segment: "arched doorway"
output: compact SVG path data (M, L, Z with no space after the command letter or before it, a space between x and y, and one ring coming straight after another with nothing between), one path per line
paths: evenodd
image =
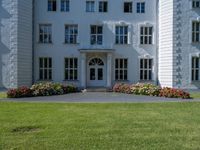
M88 86L96 87L101 86L105 86L105 65L104 61L100 58L96 58L98 57L94 58L93 58L89 60L88 65Z

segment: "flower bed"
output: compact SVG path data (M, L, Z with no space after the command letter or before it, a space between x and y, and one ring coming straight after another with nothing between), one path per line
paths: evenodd
M77 88L75 86L71 85L64 85L57 83L45 82L47 83L40 83L32 85L32 87L31 88L25 87L21 87L16 89L12 89L8 90L7 95L8 98L18 98L25 97L42 96L60 95L77 92Z
M158 86L151 84L139 84L141 83L135 84L130 84L118 83L113 86L113 92L116 92L130 94L141 95L152 96L156 96L170 98L177 98L188 99L190 98L190 94L184 91L179 89L169 88L162 88Z

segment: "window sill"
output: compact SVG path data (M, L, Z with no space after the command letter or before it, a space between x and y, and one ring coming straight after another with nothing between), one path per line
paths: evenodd
M65 82L79 82L79 80L62 80Z
M153 80L140 80L138 81L142 83L143 81L143 83L148 82L156 82Z
M38 82L52 82L54 80L43 80L39 79L39 80L36 81Z
M141 46L154 46L154 44L138 44Z
M129 82L129 80L115 80L115 82Z
M116 44L116 43L113 45L120 46L130 46L132 44Z
M80 43L67 43L65 42L62 44L67 45L80 45Z
M37 42L38 44L45 45L53 45L53 42L47 43Z

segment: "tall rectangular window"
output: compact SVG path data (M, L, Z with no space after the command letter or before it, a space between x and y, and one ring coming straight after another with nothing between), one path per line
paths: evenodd
M140 80L152 80L152 59L140 59Z
M48 24L40 24L39 27L39 42L42 43L52 43L52 26Z
M95 12L95 1L86 1L86 12Z
M52 80L52 58L39 58L39 79L42 80Z
M65 43L68 44L77 44L78 42L78 25L66 25L65 28Z
M192 57L192 71L191 69L192 76L192 81L198 81L199 79L199 58L197 57Z
M48 11L56 11L57 7L57 3L56 0L48 0Z
M115 80L127 80L128 78L128 59L116 59L115 62Z
M200 42L200 22L194 21L192 23L192 42L195 43Z
M91 25L91 33L90 31L91 40L90 38L91 45L102 45L103 43L103 26L93 25Z
M145 13L145 2L138 2L137 5L137 13Z
M77 80L78 78L78 59L76 58L65 58L65 80Z
M116 26L115 31L115 43L118 44L128 44L128 26Z
M148 27L142 26L140 29L140 44L152 44L152 41L153 37L152 39L153 35L153 27Z
M200 0L192 0L192 7L195 8L200 8Z
M132 2L124 2L124 13L132 13Z
M108 2L106 1L99 1L99 12L107 12L108 10Z
M70 10L70 1L68 0L61 0L61 12L69 12Z

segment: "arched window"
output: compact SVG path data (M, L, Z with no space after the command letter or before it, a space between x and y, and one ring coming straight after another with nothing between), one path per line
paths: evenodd
M94 65L104 66L104 62L99 58L93 58L91 61L90 59L89 66L96 66Z

